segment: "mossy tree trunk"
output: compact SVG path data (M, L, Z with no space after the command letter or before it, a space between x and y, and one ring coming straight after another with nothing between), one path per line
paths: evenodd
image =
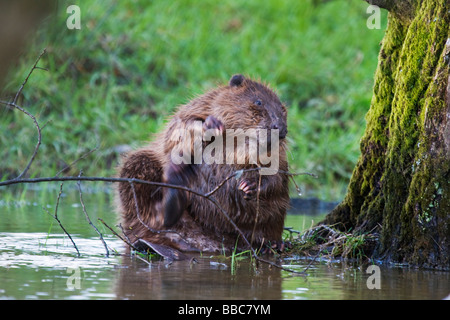
M389 10L387 30L381 47L370 109L366 117L367 127L360 144L361 154L355 168L344 200L322 221L338 228L358 232L379 233L379 245L374 253L374 257L426 267L450 269L450 237L449 233L450 197L450 85L449 76L450 54L450 2L446 0L408 0L409 6L396 5L404 0L392 1L380 0L379 3ZM368 1L377 4L376 0Z

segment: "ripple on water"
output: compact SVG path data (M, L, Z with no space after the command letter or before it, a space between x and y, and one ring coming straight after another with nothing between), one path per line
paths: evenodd
M71 235L77 246L82 256L78 257L75 249L71 242L65 234L25 233L6 233L4 232L0 234L0 267L13 268L27 267L30 268L62 268L62 269L83 267L96 268L94 267L104 268L113 262L115 258L105 258L106 251L101 241L97 238L82 238L75 235ZM112 237L106 237L105 241L110 248L114 248L120 250L123 246L121 241Z

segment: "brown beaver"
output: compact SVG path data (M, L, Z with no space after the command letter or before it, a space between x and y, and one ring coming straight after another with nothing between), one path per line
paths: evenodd
M187 187L204 194L208 193L233 174L237 176L228 180L212 195L255 248L265 244L280 244L289 199L286 152L287 112L277 95L268 86L240 75L234 75L226 86L221 86L182 105L170 119L165 129L150 144L127 155L120 166L120 177L168 183ZM144 240L148 243L166 246L182 251L216 252L233 249L236 245L241 249L245 249L245 244L236 229L211 201L183 190L134 183L133 186L124 182L117 186L125 235L133 242ZM262 151L267 145L266 156L277 155L277 159L268 163L260 157L253 157L250 151L252 139L259 143L253 150ZM262 174L261 169L268 168L276 162L275 170ZM250 129L259 130L255 140ZM244 140L237 141L244 130ZM279 141L277 146L274 142L275 137Z

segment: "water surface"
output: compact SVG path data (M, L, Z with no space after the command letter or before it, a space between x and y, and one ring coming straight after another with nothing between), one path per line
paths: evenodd
M108 248L109 257L97 234L87 223L75 189L62 195L58 213L59 218L73 238L80 253L79 258L72 243L45 209L53 214L58 190L47 194L30 192L19 195L10 195L0 200L0 299L226 299L442 299L450 293L450 273L426 270L417 270L396 266L380 266L380 289L368 289L371 274L366 272L368 265L363 266L326 261L318 261L309 266L306 278L261 263L257 266L247 257L242 257L233 262L230 257L197 256L195 260L169 263L160 259L145 260L139 257L125 253L125 245L96 219L101 218L113 228L117 223L110 195L102 192L90 193L86 191L83 195L90 218L102 233ZM297 230L303 230L323 218L325 211L314 215L290 214L285 224ZM290 268L301 271L310 264L310 260L298 257L275 261Z

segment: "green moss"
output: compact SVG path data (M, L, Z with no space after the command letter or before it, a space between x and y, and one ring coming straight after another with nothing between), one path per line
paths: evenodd
M449 191L450 167L445 139L448 108L446 98L449 73L449 58L450 46L445 45L450 36L450 4L443 0L437 1L426 0L418 2L416 13L412 20L402 20L389 16L389 24L380 53L371 108L366 116L367 127L361 142L361 155L354 171L345 200L325 221L341 222L343 216L349 219L341 224L363 232L378 228L381 234L380 252L386 257L396 260L403 260L422 265L448 266L449 242L448 232L450 205L448 197Z
M443 113L442 108L445 104L445 90L448 79L448 66L443 65L443 53L448 34L449 17L447 9L443 0L434 10L430 10L431 2L425 1L409 28L410 32L405 40L403 60L399 67L409 70L397 80L398 100L394 109L398 120L394 122L393 131L398 132L397 139L393 139L389 158L393 165L387 173L392 179L404 184L392 183L387 191L397 195L396 199L389 203L388 210L398 210L398 220L386 221L386 230L395 231L397 222L401 225L399 238L389 236L385 236L385 247L391 246L394 240L399 242L402 249L401 256L409 256L411 261L421 264L431 255L433 245L442 239L442 234L437 236L436 223L442 197L438 197L434 186L448 182L448 162L442 152L433 152L433 144L438 139L431 128L437 129L436 122Z
M375 216L372 220L377 224L379 215L382 211L382 207L378 208L374 206L375 200L379 195L380 188L379 184L384 168L384 157L389 139L389 130L387 126L391 111L392 100L394 99L394 87L399 55L407 29L402 22L390 16L388 23L388 28L381 47L378 67L375 76L374 93L370 109L366 116L367 127L360 144L361 154L352 176L345 200L327 218L326 223L342 222L344 217L348 217L341 225L342 229L355 228L358 224L362 207L371 208L370 212ZM369 227L373 228L373 223L369 223Z

